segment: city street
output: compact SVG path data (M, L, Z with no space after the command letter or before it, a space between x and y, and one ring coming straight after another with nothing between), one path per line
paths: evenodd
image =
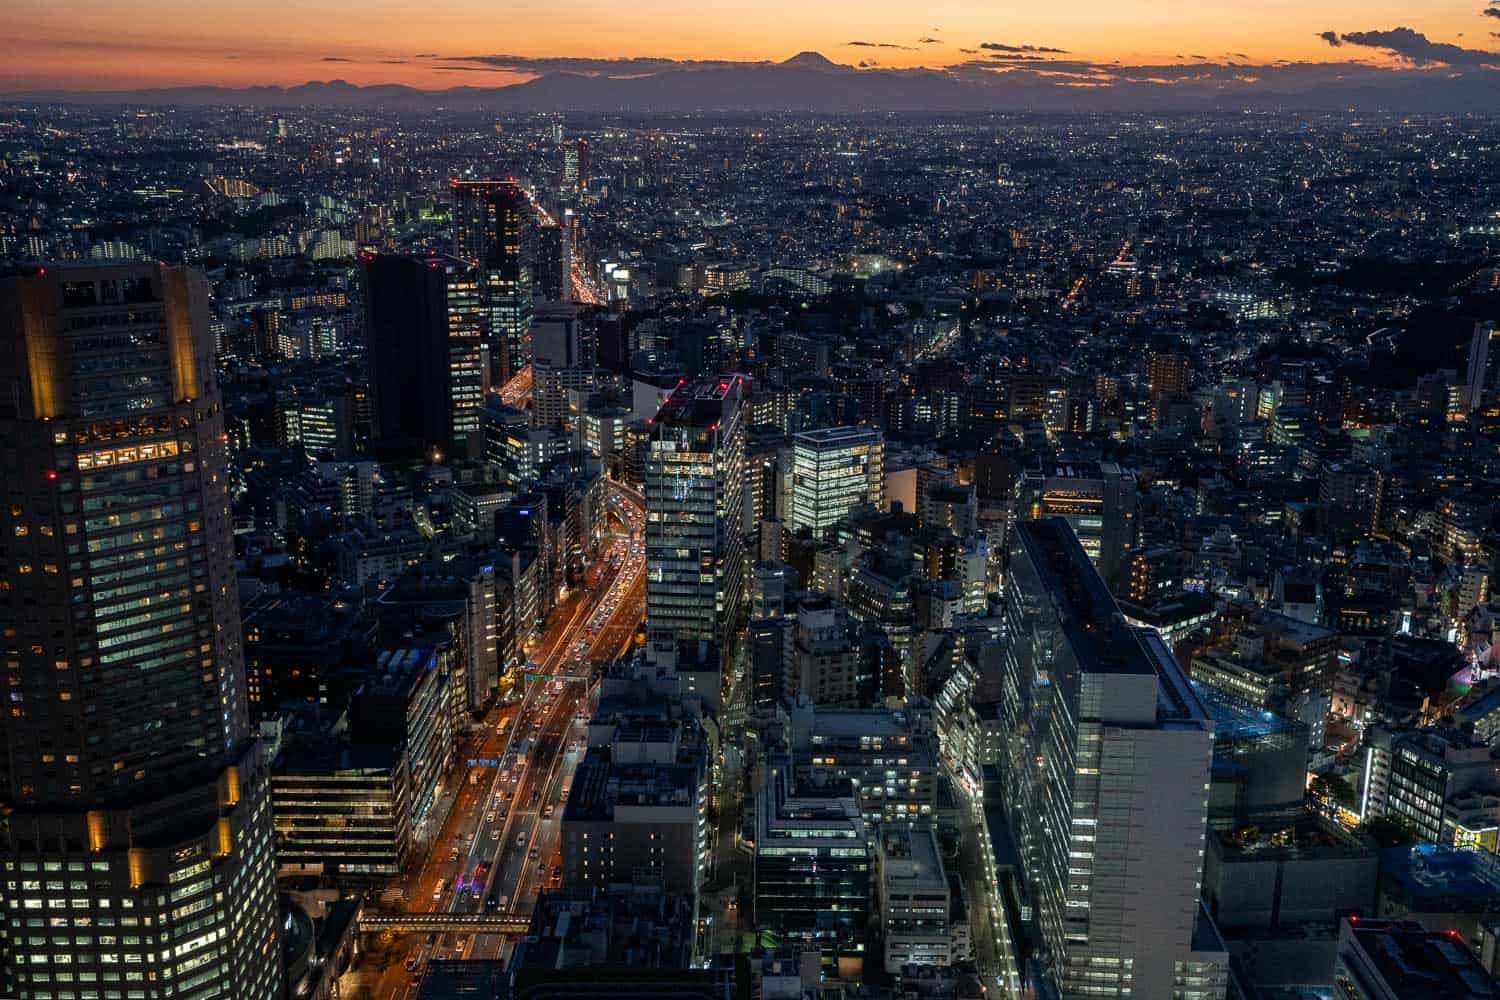
M521 702L494 710L485 718L480 739L463 744L453 779L461 782L454 808L421 866L402 881L401 908L406 911L528 915L540 891L557 884L560 820L571 778L586 748L585 723L591 710L595 664L610 662L628 650L644 614L643 508L639 494L619 484L609 483L609 505L625 527L601 548L602 574L596 587L578 589L560 604L533 649ZM508 943L498 934L400 934L393 947L402 960L381 972L376 995L383 1000L401 1000L412 995L423 965L432 958L503 958Z

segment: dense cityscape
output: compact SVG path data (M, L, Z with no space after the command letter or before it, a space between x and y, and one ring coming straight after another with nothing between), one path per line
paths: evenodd
M7 640L0 807L0 996L40 1000L444 1000L462 997L574 1000L961 1000L1110 997L1174 1000L1500 997L1500 137L1494 118L1365 114L630 115L21 102L0 105L0 625Z

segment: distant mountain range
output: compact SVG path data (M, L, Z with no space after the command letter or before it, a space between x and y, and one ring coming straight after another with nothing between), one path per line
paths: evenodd
M1009 111L1089 112L1275 110L1428 113L1494 113L1500 106L1500 71L1483 66L1455 72L1444 69L1385 69L1352 63L1292 63L1267 66L1203 63L1154 67L1072 62L971 63L939 69L884 69L840 65L815 52L803 52L785 61L660 69L643 75L613 76L551 71L522 83L497 87L462 86L431 91L395 84L358 86L339 79L300 85L235 88L204 86L116 91L35 91L2 95L8 101L179 106L319 107L394 111L691 113L695 112L930 113Z

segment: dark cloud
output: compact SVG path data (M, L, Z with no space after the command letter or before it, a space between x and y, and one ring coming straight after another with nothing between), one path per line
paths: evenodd
M1341 47L1343 43L1341 39L1336 31L1329 30L1322 32L1317 36L1333 47Z
M1485 16L1500 19L1500 6L1491 6L1482 11L1483 16Z
M1235 58L1248 61L1251 57L1247 54L1242 52L1231 52L1227 54Z
M1045 56L1031 54L1017 53L989 53L986 58L996 61L1047 61Z
M1203 61L1207 61L1208 59L1207 55L1197 54L1191 54L1191 58L1196 60Z
M1416 65L1436 63L1473 66L1500 63L1500 54L1432 41L1424 34L1404 26L1388 30L1346 32L1341 37L1345 44L1374 48Z
M499 72L506 72L507 70L501 67L457 65L441 65L432 68L442 71L461 72L492 73Z
M326 56L321 59L322 62L331 63L347 63L354 62L354 60L346 57Z
M941 39L929 36L925 36L918 39L919 44L941 44Z
M960 48L959 51L964 54L978 54L979 50L971 48Z
M380 63L390 65L403 65L408 63L408 60L404 59L383 59Z
M982 42L979 47L984 50L1019 53L1067 54L1067 50L1057 48L1027 44L1021 45L1012 45L1004 43Z
M885 49L896 49L900 50L913 51L913 47L894 43L885 43L857 40L844 43L846 46Z
M876 68L879 64L873 60L862 60L857 64L859 68L863 69Z

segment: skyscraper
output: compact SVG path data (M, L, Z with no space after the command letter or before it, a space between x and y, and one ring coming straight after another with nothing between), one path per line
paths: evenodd
M479 266L480 297L485 336L490 352L492 382L499 385L531 362L530 331L532 315L531 207L527 195L514 180L467 180L451 180L453 199L454 255Z
M880 508L884 494L884 443L880 430L871 427L847 426L807 431L793 436L793 452L790 520L794 530L808 528L818 540L858 505L872 503Z
M6 637L7 710L0 718L7 754L0 772L0 860L6 880L4 922L12 976L8 997L279 998L282 976L265 767L249 730L231 535L225 433L208 323L206 282L191 269L145 264L55 269L0 281L0 439L7 450L0 515L7 550L0 572L0 624Z
M362 259L364 322L372 401L372 436L383 450L394 452L429 452L447 443L442 389L447 319L445 278L441 264L410 256L382 255Z
M1218 998L1225 996L1228 958L1199 903L1214 723L1155 631L1130 629L1067 522L1058 517L1019 523L1013 535L1004 609L1011 640L1002 674L1001 729L1009 734L999 762L1009 825L1021 857L1027 894L1038 918L1048 975L1061 995Z
M473 458L481 452L480 413L490 385L489 348L484 339L480 271L463 259L451 256L442 259L445 280L446 308L446 362L444 405L449 449L466 450Z
M653 419L645 470L647 589L647 633L654 650L682 641L711 640L727 655L744 600L746 558L743 533L745 429L743 417L743 378L735 374L680 385Z
M1475 324L1468 355L1466 380L1467 394L1467 410L1472 411L1480 408L1486 392L1500 389L1500 342L1500 329L1494 322L1481 322Z
M394 255L382 255L363 259L365 326L374 409L373 430L376 440L390 451L464 452L479 440L480 412L489 383L481 324L479 269L457 257L428 258Z
M571 283L566 252L569 235L562 226L554 224L541 227L537 230L535 280L536 291L542 298L553 301L566 301L571 298Z

